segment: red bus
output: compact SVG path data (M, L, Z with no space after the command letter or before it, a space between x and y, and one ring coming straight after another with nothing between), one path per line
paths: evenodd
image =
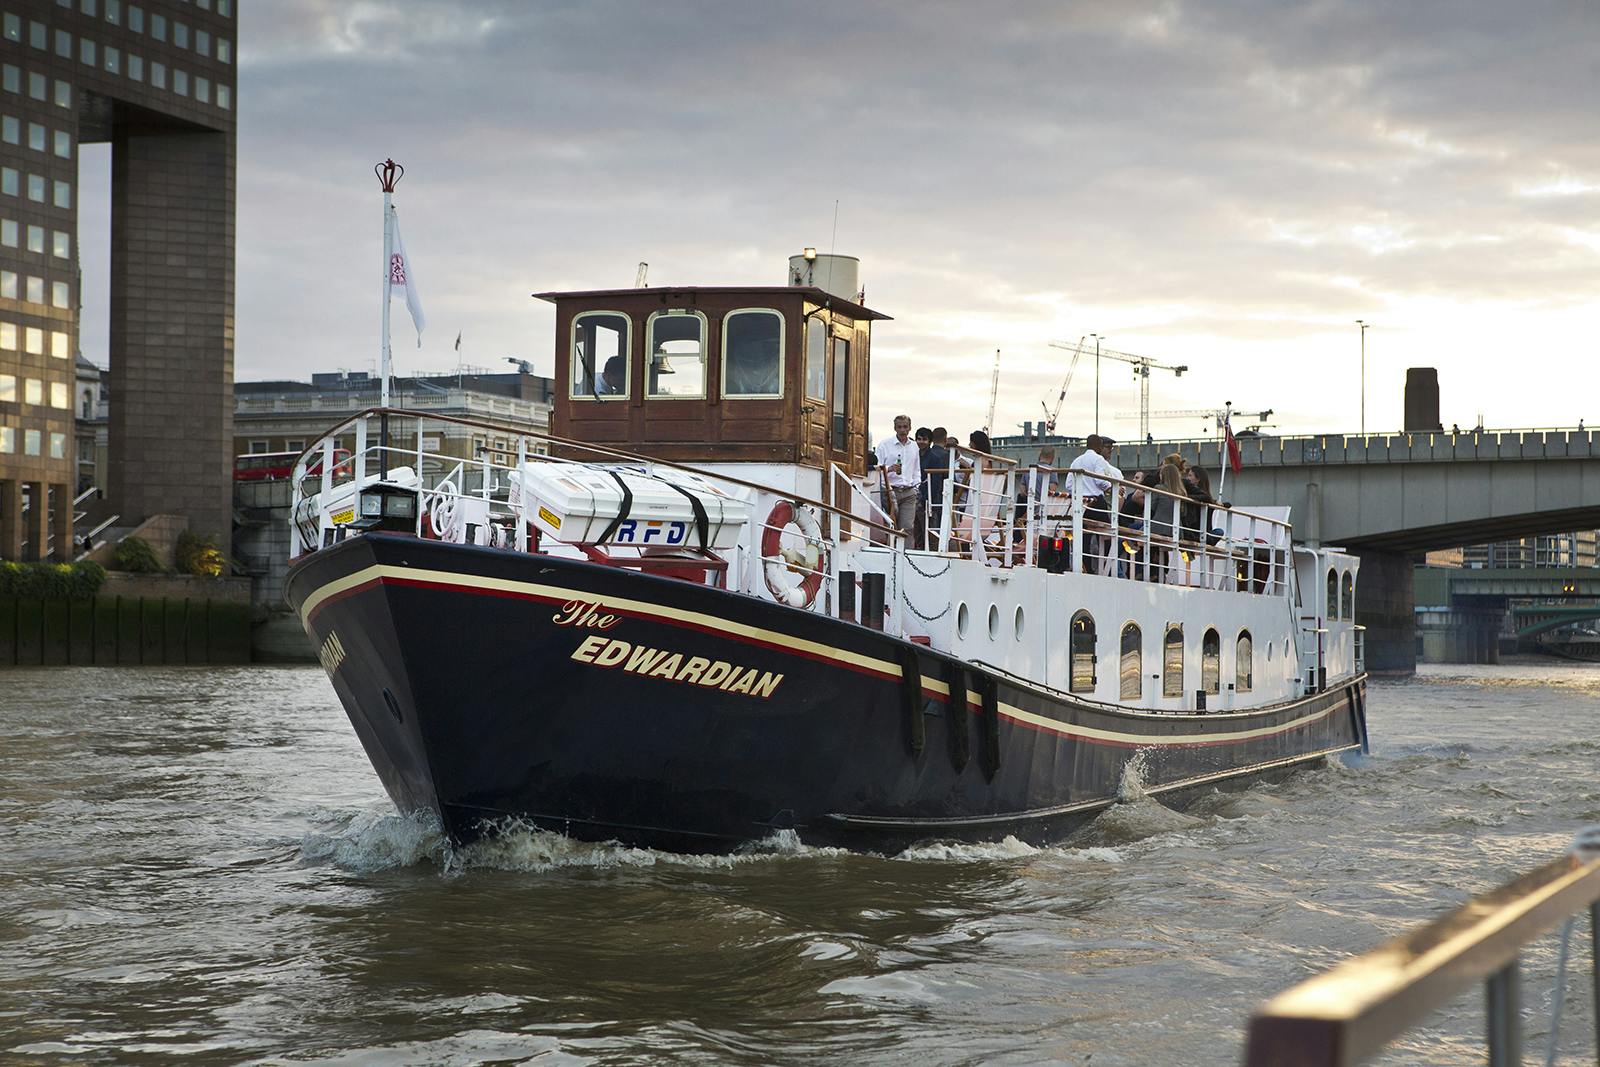
M300 452L274 452L270 453L253 453L237 456L233 476L235 481L279 480L291 477ZM335 473L347 470L350 452L344 449L336 449L334 453ZM322 459L319 455L308 463L307 474L321 474Z

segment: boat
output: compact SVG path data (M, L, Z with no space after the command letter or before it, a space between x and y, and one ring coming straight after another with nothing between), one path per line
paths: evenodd
M890 852L928 841L1058 842L1114 803L1131 773L1147 795L1174 802L1366 749L1366 678L1354 605L1358 560L1334 547L1295 543L1287 509L1206 508L1195 531L1161 528L1161 492L1118 479L1103 497L1087 477L961 448L936 472L942 507L923 502L926 547L917 547L892 524L867 459L871 329L889 317L865 306L856 259L806 251L775 287L656 287L538 293L556 309L556 395L549 432L412 410L369 409L332 428L296 461L288 595L385 790L402 812L430 815L457 845L515 826L672 851L725 852L787 832L803 843Z

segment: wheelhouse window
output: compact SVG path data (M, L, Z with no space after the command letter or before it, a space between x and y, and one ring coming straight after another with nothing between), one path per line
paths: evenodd
M1137 624L1127 623L1121 633L1119 666L1120 686L1119 697L1124 700L1138 700L1142 694L1142 634Z
M822 314L808 318L806 326L805 396L825 400L828 372L827 361L830 326Z
M1336 620L1340 618L1339 607L1339 594L1338 573L1336 569L1329 569L1327 577L1327 615L1330 620Z
M1079 611L1072 618L1070 626L1070 675L1069 688L1071 692L1092 692L1095 688L1095 659L1096 635L1094 619L1087 611Z
M1201 687L1207 694L1216 694L1220 692L1220 636L1215 629L1209 628L1203 633L1202 644L1202 662Z
M1184 693L1184 643L1182 627L1178 624L1170 624L1166 629L1163 645L1163 697L1182 697Z
M1235 688L1237 692L1250 692L1253 688L1253 639L1248 629L1239 633L1236 644L1236 677Z
M836 451L848 451L847 398L849 353L850 341L836 337L833 341L832 365L833 389L831 401L831 446Z
M1346 620L1354 620L1354 588L1353 575L1347 571L1342 578L1341 613Z
M653 313L647 321L645 386L647 398L704 398L705 392L707 319L703 313L685 308Z
M724 318L722 352L722 395L731 398L773 398L782 396L783 317L779 312L767 309L732 311Z
M576 399L625 399L629 396L631 323L627 315L615 312L587 312L574 317L572 331L571 398Z

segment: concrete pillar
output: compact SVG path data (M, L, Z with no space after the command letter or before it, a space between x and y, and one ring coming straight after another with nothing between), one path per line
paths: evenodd
M47 542L49 509L47 483L41 482L29 482L26 486L29 497L24 536L26 541L22 558L26 561L39 561L45 559L45 547Z
M20 559L23 533L21 518L22 496L22 483L16 479L0 480L0 560L16 561Z
M1305 518L1298 531L1305 544L1309 547L1316 548L1321 546L1321 491L1319 483L1311 482L1306 485L1306 497Z
M76 554L73 538L73 498L72 487L66 484L58 483L51 487L53 500L51 516L51 532L53 539L53 556L57 562L71 562Z
M1413 562L1409 553L1355 549L1354 553L1361 563L1357 593L1356 621L1365 627L1365 655L1367 668L1372 674L1414 675L1416 666L1416 625L1413 592Z

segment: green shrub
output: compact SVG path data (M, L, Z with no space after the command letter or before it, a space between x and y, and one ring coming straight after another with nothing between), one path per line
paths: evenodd
M161 573L164 568L151 545L143 539L135 536L130 536L123 539L117 546L114 556L115 569L136 573Z
M175 568L181 573L204 577L216 577L221 576L228 562L211 538L185 531L178 538L175 549Z
M97 593L105 578L105 569L92 562L84 561L74 564L40 563L20 564L12 562L0 563L0 594L32 599L90 599Z

